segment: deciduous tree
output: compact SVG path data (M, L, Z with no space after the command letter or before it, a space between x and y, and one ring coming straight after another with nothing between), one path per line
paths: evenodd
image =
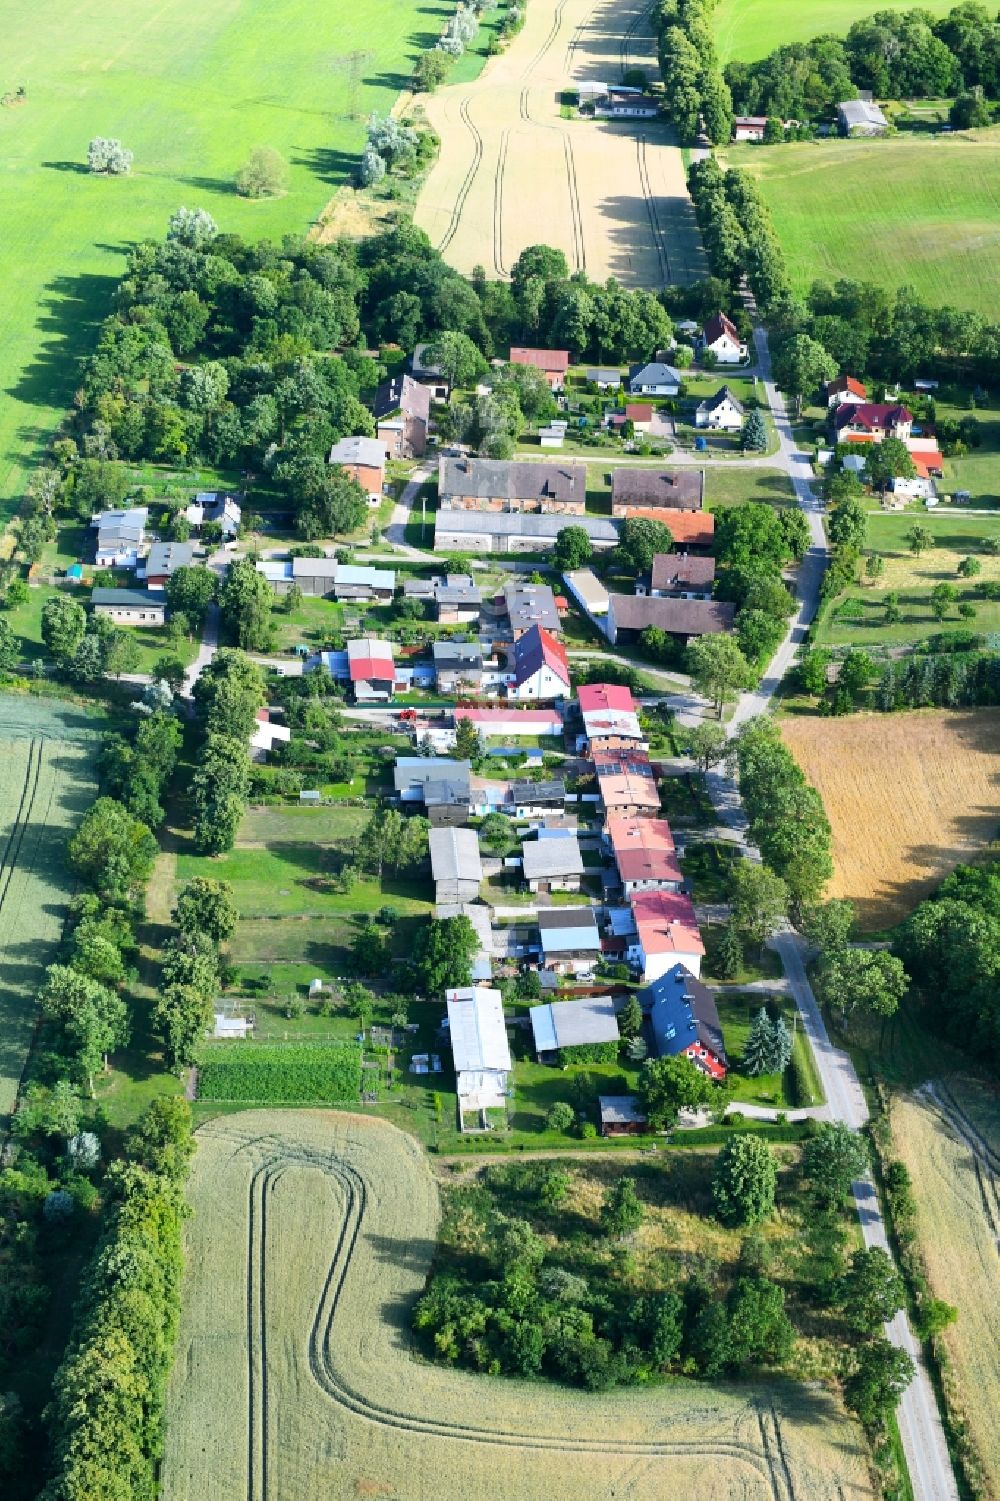
M774 1209L777 1174L775 1159L767 1143L760 1138L745 1132L730 1137L719 1154L713 1179L713 1199L717 1215L724 1223L732 1225L753 1225L767 1219Z

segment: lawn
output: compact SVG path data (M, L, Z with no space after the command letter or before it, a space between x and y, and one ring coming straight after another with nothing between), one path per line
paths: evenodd
M885 140L829 140L768 147L741 146L727 150L728 164L744 168L760 180L796 290L806 290L814 279L858 278L894 288L906 283L931 304L948 304L990 316L1000 291L1000 128L947 135L901 135ZM815 28L814 9L800 11L811 35Z
M43 609L48 598L68 591L44 585L30 587L29 597L24 605L6 612L6 618L21 641L20 656L23 661L30 662L50 659L44 644L41 627ZM166 629L134 627L124 627L138 648L138 658L133 671L140 673L149 672L160 657L168 657L178 660L185 666L189 665L197 655L199 644L197 639L171 640ZM89 590L82 589L72 595L86 606L89 601Z
M720 506L730 506L749 501L763 502L781 506L795 504L794 490L788 475L780 470L761 467L718 466L707 466L705 473L705 507L710 509Z
M750 1103L779 1111L796 1106L822 1103L823 1098L808 1040L799 1027L796 1005L791 996L778 993L765 993L716 992L716 998L730 1069L727 1080L734 1103ZM764 1074L752 1077L739 1072L739 1065L747 1043L753 1021L766 1002L772 1011L777 1007L793 1037L793 1056L799 1063L804 1079L812 1085L813 1097L806 1100L797 1100L789 1073Z
M387 112L407 80L416 54L431 43L454 7L443 0L364 0L355 6L318 8L307 0L246 0L238 7L225 0L137 11L124 0L100 0L80 11L53 0L28 7L0 0L4 47L4 89L27 84L27 103L0 111L0 152L4 159L4 230L0 240L0 382L7 398L0 413L0 506L21 496L25 471L69 404L78 379L78 361L91 347L97 325L106 314L131 241L163 235L169 214L181 204L207 207L223 229L258 237L304 232L355 165L370 111ZM256 146L274 146L290 163L288 193L265 202L243 201L231 189L233 175ZM84 170L88 141L96 134L118 136L136 155L129 179L95 179Z
M808 6L797 5L796 0L720 0L713 15L716 46L723 65L731 60L753 61L766 55L778 46L804 41L826 33L845 35L852 23L876 10L911 9L910 0L841 0L815 0ZM929 0L921 8L935 15L944 15L953 7L953 0Z

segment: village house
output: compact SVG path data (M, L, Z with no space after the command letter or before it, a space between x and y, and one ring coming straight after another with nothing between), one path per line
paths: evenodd
M463 642L442 639L432 642L432 657L437 690L444 695L454 696L464 693L477 693L481 690L483 681L483 658L482 647L478 641Z
M614 390L623 384L623 377L621 369L617 367L593 367L586 370L586 378L589 383L597 386L600 391Z
M638 970L641 979L647 983L657 980L677 963L681 963L696 977L700 975L701 964L705 951L691 899L683 893L656 889L636 891L630 899L636 928L635 937L630 940L626 951L628 962Z
M346 643L350 681L356 702L388 702L393 698L395 683L394 649L391 643L371 637L351 640Z
M436 513L434 549L439 552L514 554L549 550L568 522L564 515L481 512L458 510L440 510ZM579 514L571 523L586 530L593 547L602 551L617 544L618 531L610 519Z
M912 412L902 403L882 403L854 402L839 405L832 411L832 425L838 442L849 441L855 437L860 437L871 441L880 442L887 438L895 438L904 441L910 437L913 420Z
M505 1027L501 991L482 985L477 985L446 990L448 1031L456 1076L460 1124L464 1129L464 1113L477 1113L485 1119L485 1111L505 1108L512 1061Z
M604 95L597 97L594 104L594 112L597 117L616 119L655 119L659 116L660 102L657 98L645 94L639 89L623 85L610 85Z
M95 563L98 568L122 568L135 569L145 550L145 530L148 519L148 507L136 507L124 509L108 510L92 516L90 525L97 528L95 551Z
M516 582L505 585L503 592L504 605L508 623L509 639L515 642L528 631L537 626L551 633L560 632L561 624L553 593L549 585Z
M466 822L472 808L471 763L442 756L397 756L394 769L394 788L404 809L411 811L423 808L432 825L461 825Z
M720 311L707 320L698 339L698 350L701 360L708 354L713 355L719 364L737 364L746 363L748 356L748 346L741 338L736 327L728 317Z
M659 509L700 511L704 501L704 470L688 467L671 470L658 470L633 467L619 467L612 470L612 516L620 517L636 514L636 508L647 510Z
M665 397L676 397L680 392L681 376L674 368L659 359L642 364L635 364L630 368L627 383L629 392L634 395Z
M719 1015L712 991L680 961L674 964L639 994L640 1003L649 1016L657 1057L684 1056L717 1082L724 1080L729 1067Z
M657 890L677 892L683 888L684 876L679 864L672 832L667 820L660 818L629 817L610 813L606 820L604 835L611 850L621 883L627 897L638 891Z
M733 122L733 138L735 142L744 142L763 143L768 121L768 116L735 116Z
M723 386L719 391L698 403L695 412L695 427L713 430L737 431L742 428L745 414L743 405L727 386Z
M428 836L432 878L435 883L435 902L473 902L478 897L483 876L478 837L474 829L457 827L439 827L430 829Z
M450 382L438 364L429 356L434 347L430 343L423 342L416 345L408 363L409 373L414 380L428 389L432 400L447 401L451 390Z
M542 960L545 966L560 974L590 974L601 956L601 944L594 907L589 906L540 908L537 915Z
M165 598L163 593L146 590L97 587L92 590L91 603L95 615L109 620L116 625L125 626L161 627L165 624Z
M523 820L559 816L564 814L567 794L564 781L560 779L551 779L544 781L515 780L511 783L506 797L504 811L517 820Z
M164 590L169 579L179 568L192 566L194 562L194 547L191 543L171 542L155 542L150 548L149 552L144 560L140 560L136 576L145 582L147 589L154 590Z
M570 672L565 648L547 631L537 625L533 626L514 643L513 660L513 681L508 690L509 697L519 700L548 700L566 697L570 694Z
M224 541L230 541L236 537L242 522L241 496L223 492L197 492L194 501L186 507L184 514L191 526L199 530L206 523L219 525Z
M601 1136L609 1138L613 1137L642 1135L646 1132L648 1124L647 1118L641 1108L638 1097L633 1095L598 1096L601 1127Z
M443 624L462 624L479 622L483 599L481 590L473 584L471 575L448 575L444 581L439 583L433 591L436 619Z
M362 436L348 436L334 444L330 450L329 464L341 467L348 476L356 481L367 494L370 504L378 504L381 500L385 478L386 448L384 442L379 439Z
M439 463L439 509L443 511L464 510L583 516L586 504L587 473L585 464L569 462L540 462L441 456Z
M644 745L644 738L630 689L625 686L609 684L586 684L579 687L577 697L578 706L583 725L583 735L578 738L577 748L585 753L612 752L620 748L635 749Z
M850 403L865 403L867 399L867 388L862 382L849 375L842 375L834 380L827 382L824 388L828 407L831 408Z
M644 752L619 753L609 752L603 759L595 760L595 769L600 800L607 816L616 813L631 817L654 816L660 812L660 796L648 757Z
M501 738L538 737L560 737L562 733L562 718L555 709L520 709L512 707L483 708L456 707L453 716L456 726L462 722L469 722L484 736Z
M542 373L552 391L559 391L563 389L570 362L569 352L565 350L550 350L527 347L511 347L509 354L509 363L524 366L531 366Z
M631 422L636 433L643 434L648 432L653 425L655 410L651 403L628 402L622 409L614 408L605 413L604 424L606 429L619 434L627 422Z
M609 607L606 626L608 639L612 644L635 641L647 627L660 629L684 642L694 637L729 631L733 628L736 607L731 603L698 597L670 597L651 595L624 595L612 593L609 597Z
M256 713L254 726L249 743L249 751L250 759L255 762L266 762L269 753L276 744L284 744L290 741L292 732L290 727L272 722L269 709L261 707Z
M845 136L877 136L885 134L889 127L889 122L880 108L870 99L859 98L838 103L837 114L840 133Z
M523 877L530 891L580 891L584 868L577 833L571 829L540 829L535 840L526 840L521 847Z
M621 1042L615 1006L612 996L590 996L579 1000L555 1002L532 1007L529 1012L537 1061L545 1063L556 1061L559 1053L565 1049Z
M681 596L687 598L710 598L715 576L715 562L712 558L676 552L655 554L649 580L649 592L651 596Z
M373 407L378 437L388 458L413 459L421 457L426 451L430 420L430 391L407 375L394 375L377 388Z

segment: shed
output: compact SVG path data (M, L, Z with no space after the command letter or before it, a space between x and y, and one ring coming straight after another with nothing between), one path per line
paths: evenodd
M606 1137L643 1134L647 1126L647 1118L641 1109L638 1098L633 1095L598 1097L601 1125L601 1134Z
M532 1008L529 1013L536 1052L540 1059L568 1048L619 1042L620 1036L614 1003L610 996L597 996L571 1001L550 1003Z

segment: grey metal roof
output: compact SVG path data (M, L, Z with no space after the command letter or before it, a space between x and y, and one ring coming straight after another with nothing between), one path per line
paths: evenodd
M521 847L523 871L526 880L536 880L562 876L582 876L584 868L577 836L573 831L567 830L558 838L532 840L524 842Z
M194 556L194 546L187 542L156 542L151 547L146 560L145 569L147 575L172 574L177 568L191 566Z
M294 579L313 578L336 579L341 567L337 559L328 557L314 558L297 557L292 560L292 575Z
M453 670L470 669L481 670L483 659L482 648L479 642L461 642L445 640L438 640L432 644L432 654L434 665L437 670Z
M481 605L483 596L479 588L470 584L442 584L434 592L434 596L439 605Z
M586 370L586 379L591 382L600 383L621 383L623 377L619 367L591 367Z
M884 127L889 124L882 110L871 101L858 99L839 102L836 108L843 122L848 129L869 125Z
M540 1029L544 1035L547 1022L551 1021L551 1034L559 1048L618 1041L620 1036L614 1003L610 996L598 996L572 1001L550 1003L546 1006L532 1008L529 1013L537 1040ZM542 1028L536 1027L536 1012L549 1013L549 1017L542 1016L537 1019Z
M107 587L97 587L92 590L91 603L95 606L115 606L120 607L165 609L164 593L144 590Z
M358 435L343 438L332 446L329 456L329 464L334 465L356 465L383 469L386 461L385 445L377 439Z
M582 527L593 541L616 542L618 538L618 529L611 520L592 516L580 515L559 515L445 510L436 513L436 528L445 532L464 533L499 536L524 536L553 541L566 526Z
M446 757L423 757L401 756L396 759L394 770L394 786L398 793L414 787L427 788L430 784L446 782L453 787L463 788L467 798L471 784L471 762L459 761Z
M492 499L547 501L584 501L586 493L586 466L581 463L550 463L515 460L494 460L470 457L442 457L439 466L439 495L442 507L446 508L446 498L452 495Z
M633 366L629 374L629 386L633 387L638 384L653 385L661 385L668 384L679 385L681 378L678 372L664 362L653 361L646 364Z
M538 801L564 803L566 795L565 783L560 778L537 782L522 780L511 783L510 795L514 804L529 804Z
M504 597L512 629L517 630L528 630L533 625L539 625L550 631L559 631L560 623L553 593L548 585L515 583L504 586Z
M482 1070L508 1071L512 1066L504 1022L501 995L499 991L483 986L463 988L450 994L447 1004L450 1036L455 1068L458 1073Z
M477 834L474 830L466 828L431 828L429 835L429 845L433 878L435 882L451 880L465 880L482 882L482 867Z

